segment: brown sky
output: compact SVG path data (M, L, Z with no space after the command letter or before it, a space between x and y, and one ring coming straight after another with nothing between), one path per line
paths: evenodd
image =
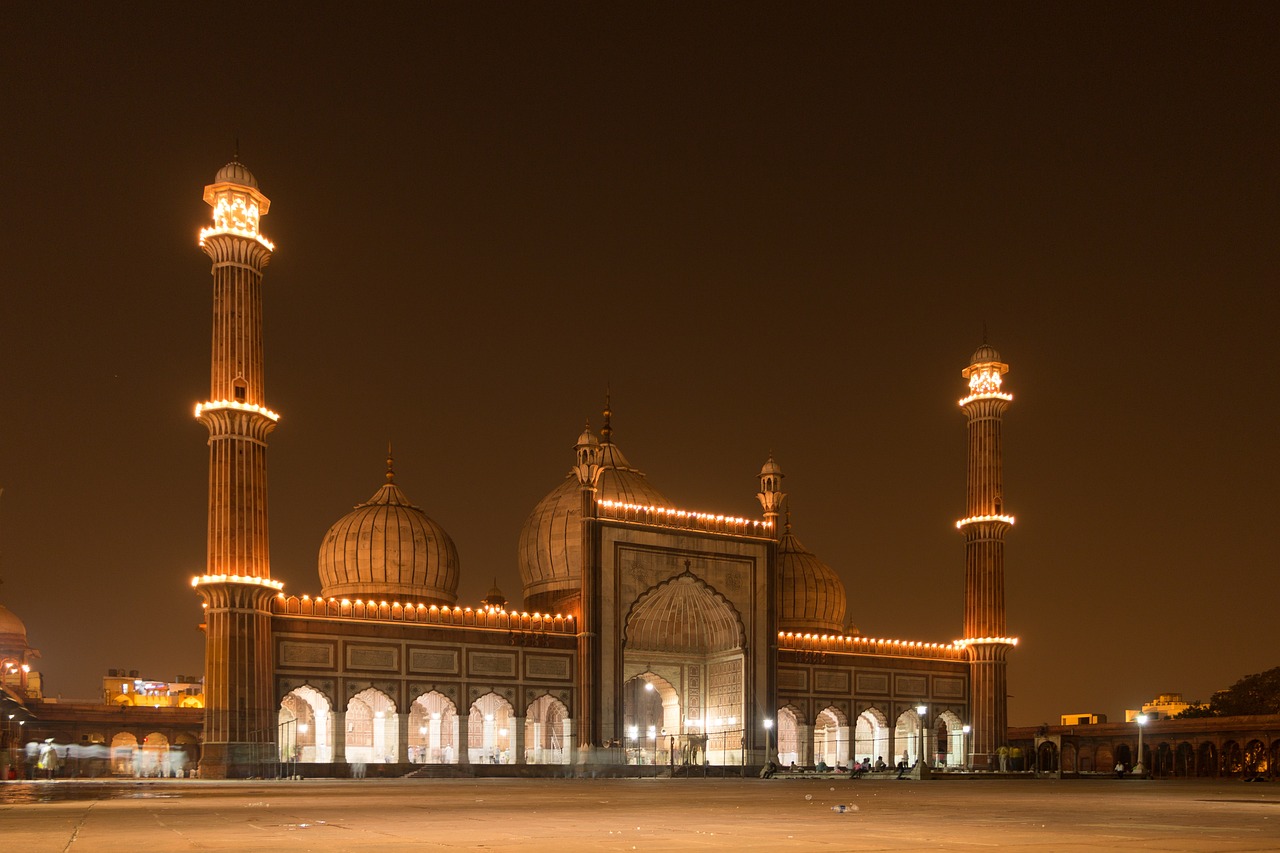
M273 572L291 591L317 593L316 550L326 528L380 485L386 440L396 444L398 482L458 543L466 602L498 583L518 597L515 543L529 509L567 473L574 439L612 385L617 442L667 496L687 508L754 515L755 474L771 449L787 473L797 535L843 575L858 626L868 635L946 641L960 636L964 556L953 522L964 510L963 367L986 327L1010 366L1005 462L1007 507L1019 517L1007 548L1008 626L1023 640L1010 665L1012 723L1036 723L1083 710L1115 715L1162 690L1198 697L1277 663L1273 632L1276 496L1279 13L1269 4L286 4L220 4L196 13L184 4L62 5L9 9L3 39L3 384L0 388L0 600L25 619L53 696L91 697L108 666L168 677L202 668L198 601L187 584L204 563L207 438L190 411L208 393L209 266L194 237L209 215L200 194L236 144L273 204L262 230L279 245L265 280L268 402L283 415L269 450Z

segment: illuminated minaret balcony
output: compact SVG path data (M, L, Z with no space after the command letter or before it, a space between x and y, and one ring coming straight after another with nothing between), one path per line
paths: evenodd
M276 247L259 232L260 218L268 213L271 201L259 191L253 175L236 160L219 172L214 183L205 187L203 200L213 208L213 225L202 229L199 234L199 243L203 247L210 238L220 235L231 235L255 240L271 252Z

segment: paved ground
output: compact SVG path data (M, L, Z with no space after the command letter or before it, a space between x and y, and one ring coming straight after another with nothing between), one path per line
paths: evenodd
M341 781L210 782L206 781L8 783L0 786L0 851L19 853L102 851L264 850L329 851L484 850L492 851L591 850L885 851L998 848L1015 851L1280 851L1280 786L1274 783L1083 780L933 781L592 780L365 780ZM831 810L839 804L854 807L842 814Z

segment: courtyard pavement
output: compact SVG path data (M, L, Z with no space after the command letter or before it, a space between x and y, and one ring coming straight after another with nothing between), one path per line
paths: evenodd
M875 851L1000 849L1014 851L1280 851L1280 784L1235 781L1049 780L894 781L713 779L366 779L341 781L61 781L0 783L0 850L21 853L112 851L536 851Z

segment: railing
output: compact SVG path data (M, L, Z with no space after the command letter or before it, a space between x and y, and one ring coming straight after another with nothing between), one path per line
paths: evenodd
M483 628L506 630L524 630L571 635L577 634L576 623L572 616L517 612L485 608L477 609L434 605L410 604L302 596L286 596L282 594L273 600L272 613L333 619L373 620L448 626Z
M961 661L966 659L965 647L952 643L934 643L883 639L858 636L799 634L788 632L778 632L778 650L840 654L871 654Z

